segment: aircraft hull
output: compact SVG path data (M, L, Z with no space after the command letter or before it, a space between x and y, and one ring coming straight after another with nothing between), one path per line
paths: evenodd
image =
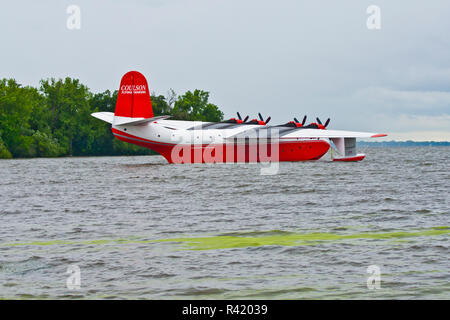
M251 144L235 144L231 143L227 144L179 144L150 140L121 131L113 128L113 133L116 138L122 141L148 148L162 155L170 163L236 163L288 161L301 161L318 160L329 150L330 144L324 139L313 139L286 141L282 141L276 144L265 143Z

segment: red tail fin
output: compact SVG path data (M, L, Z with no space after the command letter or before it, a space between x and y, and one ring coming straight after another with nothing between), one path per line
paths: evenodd
M149 118L153 117L153 114L148 85L146 78L140 73L136 71L130 71L122 77L115 109L115 116L138 118Z

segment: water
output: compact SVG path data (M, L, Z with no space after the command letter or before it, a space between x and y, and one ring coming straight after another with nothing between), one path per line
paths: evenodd
M423 299L449 299L449 180L449 147L425 148L366 148L367 158L360 163L331 163L328 156L317 162L281 163L278 175L262 176L258 164L170 165L160 156L0 160L0 298L166 299L368 299L374 298ZM80 290L67 289L68 268L77 264L81 273ZM380 289L369 290L367 268L372 265L380 267Z

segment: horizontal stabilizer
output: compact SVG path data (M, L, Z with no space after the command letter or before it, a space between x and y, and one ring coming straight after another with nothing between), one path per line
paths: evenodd
M170 115L166 115L162 116L158 116L149 118L141 118L121 117L117 117L119 116L114 117L113 125L121 126L122 125L138 125L150 122L154 122L153 121L166 119L170 117Z
M109 123L112 124L114 119L114 113L110 112L98 112L90 114L94 117Z
M138 125L158 120L166 119L170 117L169 115L160 116L148 118L138 118L126 117L114 116L114 114L110 112L97 112L90 114L94 117L114 125Z

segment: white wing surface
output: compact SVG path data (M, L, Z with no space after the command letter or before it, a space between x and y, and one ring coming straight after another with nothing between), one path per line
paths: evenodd
M300 129L287 133L286 135L282 135L282 138L371 138L382 137L387 136L387 134L377 133L359 132L338 130L331 130L309 129Z

